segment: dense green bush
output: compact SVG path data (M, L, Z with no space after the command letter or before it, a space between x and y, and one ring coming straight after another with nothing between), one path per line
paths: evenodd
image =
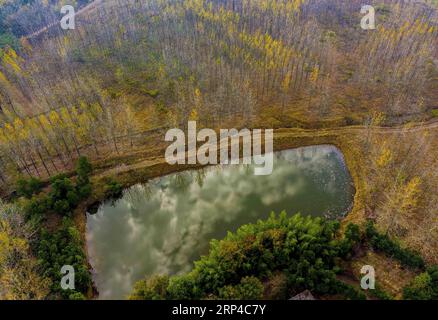
M182 300L191 300L200 299L201 297L200 291L197 286L196 282L196 278L192 272L186 275L180 276L175 276L170 278L168 287L166 289L167 295L167 299Z
M355 225L356 224L349 223L346 228L345 235L344 239L341 241L340 246L340 256L345 257L346 257L351 253L353 248L358 244L360 243L361 239L361 235L359 226Z
M76 191L79 198L80 199L85 199L89 197L91 195L92 191L91 182L90 184L89 176L92 172L93 169L91 164L86 157L83 157L79 158L78 163L76 167L77 178L76 187Z
M39 263L44 276L52 279L51 292L67 299L74 293L74 297L78 297L77 292L85 294L91 284L91 277L88 269L86 257L83 251L83 244L81 240L79 232L74 226L71 220L64 218L62 227L57 231L52 234L44 230L41 232L40 239L37 245L36 250ZM65 265L72 265L75 271L75 291L67 290L63 290L60 285L61 277L62 279L61 268Z
M92 172L92 166L91 164L86 157L80 157L77 164L76 168L77 178L77 185L78 187L82 187L90 184L89 177L89 176Z
M398 260L405 266L413 268L418 268L423 269L425 265L424 261L421 256L417 253L408 249L401 248L399 244L391 240L388 236L384 234L380 234L375 228L372 222L368 222L366 226L366 235L369 242L372 247L376 250L381 251L390 256Z
M133 292L129 297L129 299L134 300L163 300L168 298L168 294L167 289L169 285L169 277L166 275L163 276L157 275L150 278L139 281L135 284Z
M404 288L403 295L405 299L414 300L438 300L438 265L429 268L423 273L416 277L408 286Z
M259 300L263 298L264 287L261 281L254 277L244 277L238 285L229 285L219 289L219 298L226 300Z
M119 183L116 181L112 180L106 184L105 197L111 199L116 199L120 197L123 193L123 186Z
M361 238L361 235L359 226L351 223L350 222L347 226L345 233L345 238L351 242L352 244L356 244L360 242Z
M37 217L41 217L50 210L65 216L70 214L76 208L80 201L87 198L91 193L92 188L89 180L89 176L92 171L92 166L85 157L81 157L76 168L77 176L76 186L66 175L62 174L55 176L50 179L50 191L47 195L31 196L41 191L42 184L39 180L32 178L29 180L18 180L19 194L25 196L30 199L25 205L26 213L28 218Z
M26 218L27 220L38 217L43 217L44 214L49 210L50 210L50 205L49 200L47 196L38 196L40 197L33 196L30 200L26 201L25 204L24 210L26 214Z
M14 48L16 51L19 47L19 43L20 44L19 40L12 34L8 32L9 33L0 33L0 49L4 48L7 46Z
M344 283L340 281L337 281L334 289L333 292L341 295L347 299L352 300L366 300L366 296L363 292L359 291L352 286L348 284Z
M87 185L77 186L77 193L80 198L80 199L84 199L88 198L91 194L92 192L92 188L91 184L85 184Z
M73 292L75 293L70 294L68 299L71 300L86 300L86 298L82 293L78 292Z
M204 289L205 293L217 293L217 289L229 284L238 283L242 277L251 276L262 278L269 276L273 270L285 270L288 275L289 282L298 292L307 289L313 290L323 293L329 291L335 276L333 270L335 266L334 259L338 253L338 247L334 237L340 225L336 223L317 218L303 217L298 215L288 218L284 212L279 216L272 215L268 220L243 226L235 234L229 233L223 241L212 241L209 255L204 257L195 264L195 269L198 273L200 287Z
M434 299L438 299L438 265L436 265L428 268L427 271L431 278L431 287L432 285Z
M394 300L394 297L388 293L386 292L376 283L375 288L374 290L370 290L368 291L371 295L380 300Z
M23 196L30 199L34 194L38 194L41 190L43 186L43 183L38 179L31 177L33 178L27 179L29 180L23 179L19 179L17 182L17 193L19 196Z
M70 179L62 175L54 177L51 181L51 190L48 197L49 199L50 207L56 212L60 214L65 215L69 214L77 205L80 199L76 189Z
M352 288L339 282L335 277L340 268L336 265L341 249L341 241L334 239L339 229L339 223L320 218L304 217L298 214L288 218L284 212L277 216L273 213L268 220L241 226L236 233L230 233L221 241L215 240L211 241L209 254L197 261L194 268L189 274L176 277L157 276L138 282L135 287L131 299L193 299L217 297L222 298L252 298L259 297L263 291L260 281L266 280L276 272L283 272L287 278L288 295L291 296L307 289L317 294L345 294L348 298L359 299L364 297ZM352 241L357 239L356 228L350 226L351 232L349 236Z

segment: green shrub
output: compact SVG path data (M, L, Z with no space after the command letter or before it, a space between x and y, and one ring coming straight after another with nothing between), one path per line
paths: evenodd
M89 176L92 172L92 166L91 164L86 157L80 157L77 164L76 168L77 178L77 185L78 187L82 187L89 184L90 183L89 178Z
M438 117L438 109L434 109L433 111L432 109L432 116L434 117Z
M86 298L83 293L77 292L73 292L75 293L70 294L68 298L70 300L86 300Z
M89 179L89 175L92 171L92 166L85 157L81 157L78 162L76 169L78 177L76 185L64 174L57 175L50 179L50 190L47 196L32 197L33 194L40 192L43 185L39 180L33 178L29 180L18 180L18 193L32 199L25 205L26 214L28 218L42 216L49 211L53 211L64 216L69 214L77 207L81 200L85 199L90 196L92 189Z
M3 47L9 46L15 49L16 50L18 49L20 45L20 41L12 33L6 32L8 33L0 33L0 49L5 48Z
M356 224L349 223L346 228L345 234L345 238L341 241L340 246L340 255L343 257L347 257L351 252L354 246L356 246L361 240L361 235L359 226L355 225Z
M43 183L38 179L31 177L33 178L27 179L29 180L23 179L19 179L17 182L17 192L19 196L23 196L30 199L34 194L38 194L41 190L43 186Z
M76 190L71 181L71 180L63 176L59 176L52 179L51 190L48 197L51 204L51 208L56 212L63 215L69 215L72 211L77 205L79 201L79 197Z
M188 275L177 276L170 278L169 284L167 288L167 295L169 299L178 300L195 300L201 298L199 292L196 285L196 281L193 273L186 274Z
M259 300L263 298L264 287L260 280L254 277L243 277L239 284L234 286L230 285L224 287L219 289L219 293L218 298L226 300Z
M91 164L86 157L80 157L77 164L76 169L77 177L76 190L78 198L78 203L79 200L88 198L92 194L92 189L89 177L93 169Z
M150 90L146 89L141 90L147 95L153 98L155 98L159 95L159 91L155 89Z
M377 284L376 285L374 290L369 290L369 293L373 296L380 300L394 300L394 297L390 295L390 294L386 292Z
M50 198L54 200L62 200L66 199L68 193L74 191L74 188L72 183L70 179L69 178L60 176L60 177L56 179L56 178L52 179L51 190L49 194Z
M433 295L434 299L438 299L438 265L434 265L436 266L429 267L427 270L427 271L431 278L431 286L433 291Z
M421 256L417 253L408 249L401 248L399 244L391 240L387 235L378 233L374 226L372 222L368 222L366 228L366 236L371 246L376 250L381 251L390 256L398 260L405 266L413 268L417 268L424 269L425 263Z
M80 197L76 190L72 190L68 192L67 193L66 199L68 203L71 208L75 208L79 203L80 199Z
M44 216L46 212L50 210L50 205L49 200L47 196L43 196L39 197L33 196L32 199L26 201L24 206L24 210L26 214L26 219L28 220L33 218L34 217L40 217Z
M163 276L157 275L148 279L142 280L137 282L134 287L133 293L129 297L130 300L162 300L167 299L167 289L169 285L169 277L165 275Z
M345 233L345 238L349 240L351 242L355 244L359 243L361 239L361 235L359 226L351 223L350 222L347 226Z
M81 199L85 199L89 197L90 196L92 192L92 188L91 184L88 184L78 187L78 194Z
M71 290L62 290L60 283L62 277L61 270L62 266L67 265L73 266L75 273L75 290L84 294L87 292L91 284L91 276L88 270L88 264L83 249L83 244L81 240L79 232L74 226L71 220L65 218L60 229L52 234L44 230L41 233L40 240L36 245L36 251L40 267L42 271L42 275L52 280L51 292L60 296L66 299L73 293Z
M63 215L67 215L71 212L71 208L68 201L66 200L56 200L53 204L53 206L52 207L55 212Z
M410 284L409 286L405 287L403 293L404 299L413 300L431 300L433 296L433 290L431 286L432 280L429 274L425 272L416 277Z
M412 300L438 300L438 266L434 266L427 269L427 271L421 274L414 279L408 286L404 288L403 295L405 299Z
M339 281L336 282L335 290L337 293L342 295L346 298L350 300L366 300L366 296L363 292L358 290L352 286L348 284Z
M50 178L50 183L52 184L59 180L69 179L68 178L66 174L59 174L57 175L56 175Z
M112 180L106 184L105 196L106 198L115 199L119 198L123 193L123 186L119 183L116 181Z

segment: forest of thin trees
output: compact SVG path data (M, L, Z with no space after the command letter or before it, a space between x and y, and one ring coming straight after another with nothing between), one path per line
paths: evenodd
M370 132L364 140L363 151L366 155L363 168L365 176L364 182L365 188L364 199L366 215L371 219L375 219L379 230L395 239L401 239L411 247L420 252L427 261L434 264L438 262L436 251L438 244L438 195L436 191L438 183L438 174L437 170L438 160L436 153L438 145L437 133L433 130L416 131L408 126L384 137L378 132ZM374 115L372 126L379 126L383 120L382 115Z
M390 118L421 114L434 107L434 89L437 85L438 31L438 14L433 2L396 0L372 1L377 11L377 30L365 31L360 28L360 0L149 0L145 1L115 0L105 2L93 11L77 15L76 30L61 30L58 25L34 37L24 36L33 33L42 25L14 27L21 37L17 46L4 45L0 51L0 183L5 184L15 175L49 176L68 168L86 147L96 156L104 148L116 154L120 152L120 136L127 146L132 145L132 136L149 128L164 126L181 126L191 118L205 126L216 127L231 122L238 126L249 126L265 114L274 113L280 126L291 126L287 119L330 119L335 116L343 118L345 123L362 123L372 111L383 112ZM23 21L35 14L36 2L29 9L19 11ZM0 5L1 14L18 19ZM51 1L53 8L47 13L53 16L56 1Z

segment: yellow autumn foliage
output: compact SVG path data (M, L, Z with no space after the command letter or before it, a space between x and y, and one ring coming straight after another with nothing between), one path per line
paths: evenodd
M402 193L402 197L400 202L400 209L404 212L411 210L417 207L418 201L419 201L418 196L420 195L421 189L421 181L419 177L413 177L404 187L404 189Z
M21 219L21 214L15 205L6 205L0 199L0 300L24 300L35 299L40 300L46 298L49 292L50 280L42 277L38 274L38 268L36 259L31 255L28 241L24 238L25 228L24 223ZM14 221L13 225L8 221Z
M191 112L189 118L190 121L197 121L199 117L198 114L197 110L194 107Z
M386 147L383 147L380 157L377 159L376 163L378 167L383 168L387 166L392 160L392 154L391 150Z

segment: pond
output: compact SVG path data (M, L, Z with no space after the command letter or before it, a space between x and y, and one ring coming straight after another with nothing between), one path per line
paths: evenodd
M221 239L230 231L236 231L239 226L267 218L272 211L279 213L284 210L289 214L301 213L305 215L341 217L349 211L352 205L354 196L354 187L341 152L334 146L323 145L293 149L275 153L273 174L266 176L255 176L251 165L226 166L218 166L168 175L143 184L136 185L124 191L123 197L115 202L108 201L102 204L95 215L87 214L87 245L90 262L94 271L93 277L101 299L124 299L132 290L134 283L147 275L158 274L175 274L187 272L192 268L194 260L207 253L210 239Z

